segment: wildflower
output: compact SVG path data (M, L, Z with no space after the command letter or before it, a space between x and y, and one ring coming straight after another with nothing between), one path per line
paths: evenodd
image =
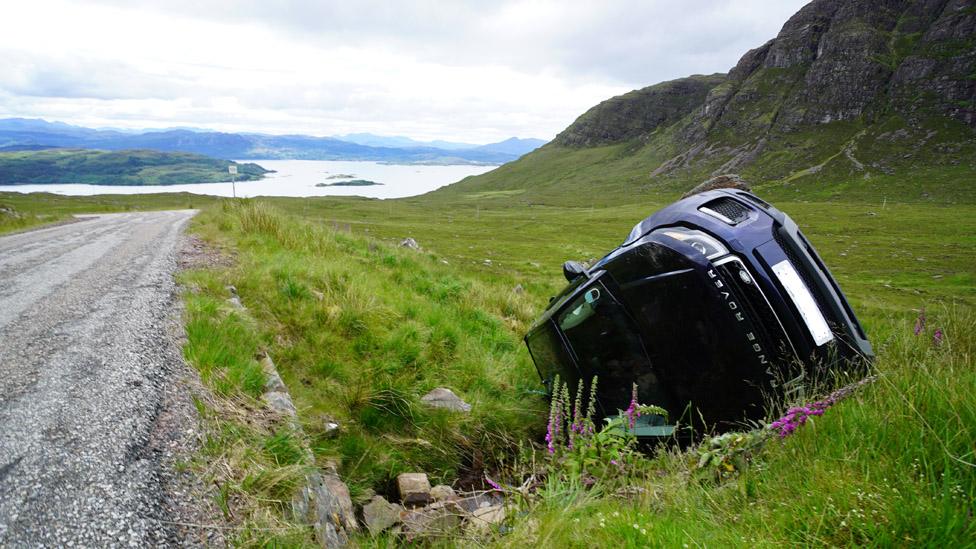
M926 321L925 311L924 307L922 307L918 316L915 323L914 330L914 335L917 336L921 334L925 327Z
M861 386L874 381L874 375L855 383L844 387L835 391L822 400L814 402L807 406L790 408L785 415L770 424L769 428L783 438L792 434L800 427L805 424L808 418L823 415L827 409L848 396Z
M485 474L485 479L488 484L495 490L500 491L504 491L503 487L499 484L486 475Z
M632 389L632 398L629 406L625 413L627 416L630 429L633 430L636 424L636 420L641 414L637 396L638 389L635 382Z
M934 345L938 346L942 344L943 340L943 333L941 328L937 328L933 335L933 341Z

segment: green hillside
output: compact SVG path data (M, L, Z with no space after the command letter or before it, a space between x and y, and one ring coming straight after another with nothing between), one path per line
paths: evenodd
M145 150L107 151L83 149L49 149L37 151L0 152L0 185L76 183L99 185L169 185L195 183L223 182L229 180L228 165L238 166L237 181L259 180L269 171L253 163L238 164L234 162L188 153L173 153Z

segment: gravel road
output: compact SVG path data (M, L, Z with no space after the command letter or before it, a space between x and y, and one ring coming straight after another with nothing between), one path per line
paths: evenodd
M208 543L181 525L195 519L191 494L181 490L176 464L198 434L185 386L187 371L172 331L177 303L173 278L184 227L195 211L173 211L92 216L80 222L0 238L0 546L151 546Z

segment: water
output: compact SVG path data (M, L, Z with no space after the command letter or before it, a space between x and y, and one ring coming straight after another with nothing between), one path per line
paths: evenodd
M354 161L270 160L249 160L277 173L268 174L262 181L236 182L237 197L274 196L304 197L309 196L360 196L380 198L396 198L419 195L458 181L468 176L481 174L491 170L497 166L449 165L441 166L383 164L375 162ZM23 192L47 192L66 195L139 194L169 192L183 192L219 196L232 196L232 186L228 179L228 183L215 183L151 186L109 186L78 184L60 184L0 186L0 191ZM339 180L327 180L328 176L341 174L353 175L355 179L362 179L384 184L375 186L316 187L316 183L333 183Z

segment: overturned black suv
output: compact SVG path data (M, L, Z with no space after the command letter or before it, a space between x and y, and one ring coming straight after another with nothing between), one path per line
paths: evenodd
M745 420L761 419L768 399L806 385L811 379L861 373L873 357L872 349L847 300L814 249L789 217L754 195L741 190L723 189L697 194L674 203L637 224L625 242L589 268L568 261L563 271L570 282L529 330L525 340L541 378L550 390L555 376L575 387L578 380L598 376L598 413L605 417L628 407L633 383L637 383L640 402L665 407L671 420L647 416L637 427L638 437L670 436L676 423L724 431Z

